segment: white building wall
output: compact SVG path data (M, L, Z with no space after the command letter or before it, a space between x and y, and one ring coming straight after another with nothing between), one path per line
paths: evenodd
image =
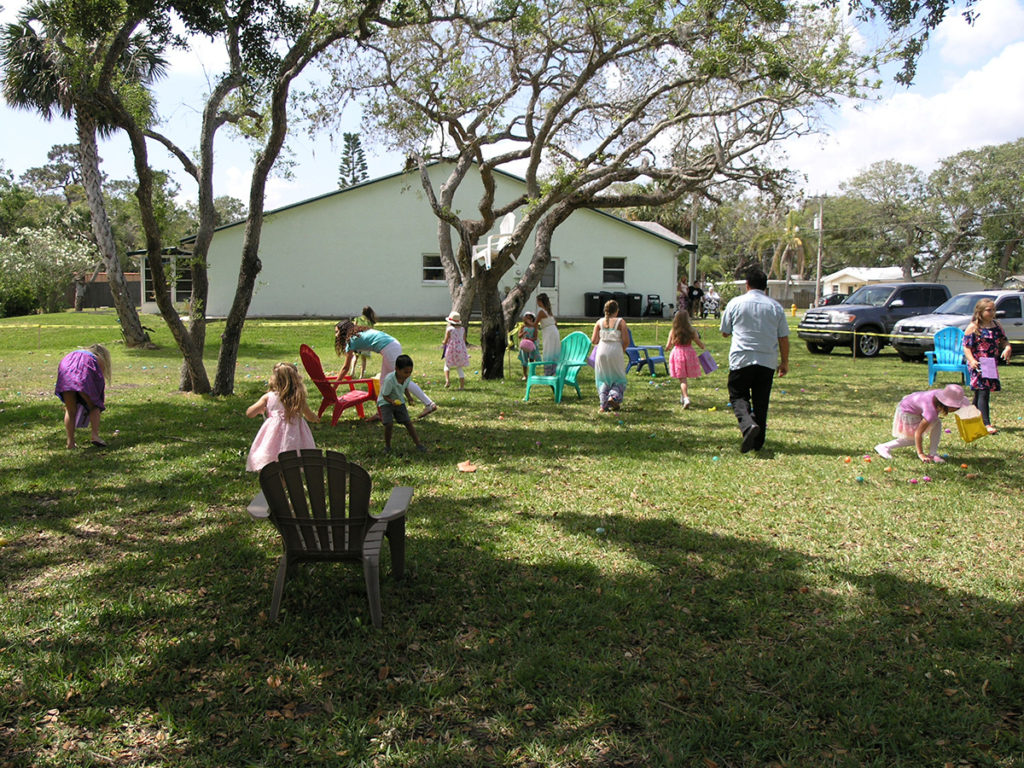
M448 288L444 282L423 282L423 254L438 254L437 223L414 173L374 181L273 212L264 219L260 248L261 268L248 316L308 316L339 317L357 314L369 303L380 316L443 318L451 308ZM602 290L641 294L645 306L647 294L660 294L664 302L672 301L678 245L622 221L591 210L579 210L557 229L551 251L556 265L556 289L538 288L554 298L556 315L583 316L585 292ZM244 224L217 230L210 248L208 317L227 315L236 288ZM605 256L626 257L626 283L606 286L602 280ZM480 188L478 179L470 178L455 205L472 212ZM532 257L532 234L516 265L503 279L502 286L512 285ZM498 200L507 199L522 193L522 184L515 179L498 176ZM438 185L446 170L442 166L430 169Z
M945 269L940 272L940 281L948 287L952 295L965 292L970 292L982 290L990 286L983 278L969 273L956 270Z

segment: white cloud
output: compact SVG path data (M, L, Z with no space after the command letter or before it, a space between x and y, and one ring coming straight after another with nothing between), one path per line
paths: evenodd
M314 192L304 189L303 185L297 181L280 177L271 176L267 181L265 192L265 209L269 210L287 205L301 199L324 193L331 188L319 189ZM216 172L219 180L216 186L216 195L229 195L248 204L251 180L252 166L242 167L236 165L232 165Z
M968 24L961 14L957 13L947 18L936 31L934 38L940 56L946 63L956 66L961 66L978 63L993 55L1009 44L1019 40L1024 29L1024 5L1018 0L980 0L975 7L977 18L973 24Z
M1018 75L1024 68L1024 41L1007 47L997 56L980 68L968 72L952 82L945 91L931 96L904 91L882 101L863 105L858 109L852 104L841 108L828 137L805 137L789 146L789 166L800 170L808 176L807 190L812 193L837 191L839 184L874 162L889 159L913 165L928 173L940 159L963 150L1015 140L1024 133L1024 80Z
M168 51L167 56L169 64L169 70L173 76L200 76L204 78L215 77L226 69L228 64L228 58L222 43L203 37L192 36L189 40L189 46L188 50L174 49Z

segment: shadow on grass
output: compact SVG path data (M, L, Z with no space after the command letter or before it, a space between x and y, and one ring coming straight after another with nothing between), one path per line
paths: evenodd
M17 675L3 677L0 729L9 738L0 755L9 765L33 765L66 749L73 758L101 749L125 762L168 761L176 765L321 764L343 755L347 765L683 765L848 764L852 765L1007 764L1022 752L1020 704L1024 688L1015 670L1023 617L1020 606L954 593L885 572L856 573L786 548L704 531L670 520L562 512L558 516L512 513L504 499L480 494L454 508L442 496L415 502L409 540L410 579L383 582L384 631L369 630L360 569L320 566L303 571L288 584L280 623L265 621L278 545L269 525L250 524L241 511L213 519L133 514L69 551L16 552L4 560L5 579L25 584L21 566L34 556L46 570L83 562L81 575L67 572L57 593L37 587L50 606L39 625L24 627L32 599L9 612L0 644ZM511 557L505 539L528 531L539 540L534 557ZM39 727L40 718L53 709L61 713L51 726Z

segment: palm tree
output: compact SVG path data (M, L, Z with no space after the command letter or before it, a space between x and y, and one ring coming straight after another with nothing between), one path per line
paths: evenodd
M782 223L771 223L760 229L751 244L760 260L765 249L771 250L771 261L766 271L769 278L774 277L792 279L795 270L797 280L802 279L806 266L808 251L808 245L800 235L800 228L797 223L799 213L791 210L787 212Z
M56 114L75 121L83 183L91 215L93 230L107 273L112 296L126 344L131 347L151 345L150 338L143 328L133 300L128 291L103 198L97 138L111 135L116 128L92 94L90 82L94 68L100 65L96 52L99 47L64 26L54 4L44 0L23 8L17 22L9 24L0 32L0 58L4 71L2 84L3 96L11 106L37 111L47 122ZM118 65L124 88L136 90L143 105L148 103L146 87L165 73L166 63L144 35L136 35Z

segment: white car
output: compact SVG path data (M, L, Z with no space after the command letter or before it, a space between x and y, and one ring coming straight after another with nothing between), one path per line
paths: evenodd
M953 326L963 330L970 323L977 301L984 298L992 299L996 305L996 319L1002 327L1016 354L1024 350L1024 291L1000 290L986 290L957 294L937 308L934 313L903 319L895 324L890 342L902 360L906 361L922 359L926 351L933 350L933 334L945 327Z

